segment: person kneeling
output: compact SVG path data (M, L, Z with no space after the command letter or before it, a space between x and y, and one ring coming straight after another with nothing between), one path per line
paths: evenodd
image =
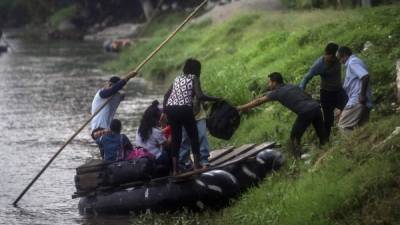
M121 126L121 121L117 119L112 119L110 126L110 130L105 130L97 132L93 134L97 144L99 146L102 159L109 162L116 161L124 160L132 149L133 147L127 136L125 134L121 134L122 124Z

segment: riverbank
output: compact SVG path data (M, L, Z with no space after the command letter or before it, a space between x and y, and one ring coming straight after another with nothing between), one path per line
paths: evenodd
M176 76L186 57L196 57L203 63L202 81L204 90L210 94L223 97L235 105L241 104L264 92L267 74L276 71L283 73L287 82L298 83L317 57L321 55L325 44L331 41L350 46L367 64L371 73L375 106L372 115L370 124L356 131L348 137L342 137L334 131L331 144L321 150L316 149L314 135L311 129L305 135L303 142L312 155L309 160L300 162L289 159L286 169L268 178L263 184L247 193L231 207L216 213L208 211L212 219L207 219L205 215L183 216L189 221L196 221L200 223L223 224L384 224L378 221L400 221L395 209L399 209L398 203L389 200L399 198L398 174L395 169L398 164L398 135L389 144L374 148L370 147L383 141L399 124L394 86L395 78L395 61L400 58L400 5L392 5L373 8L350 10L339 10L288 11L261 13L245 13L239 14L224 22L214 25L209 21L193 23L182 32L146 66L142 72L144 76ZM217 147L269 140L277 140L285 145L295 115L277 104L267 104L249 114L244 115L239 129L229 142L212 138L213 147ZM138 64L160 42L184 16L172 13L169 17L157 18L147 27L143 35L145 39L121 54L119 59L106 65L106 69L117 72L126 71ZM306 88L315 98L319 98L319 79L314 79ZM373 210L380 206L383 210Z
M266 224L281 225L325 225L329 224L344 225L368 225L399 224L400 220L399 210L400 206L400 174L398 167L400 160L400 122L399 115L397 114L373 122L346 137L334 136L334 141L328 146L319 151L315 150L308 161L296 161L290 160L283 169L270 175L257 187L252 188L238 199L232 202L231 206L218 212L208 211L200 213L150 214L139 215L133 218L132 224L200 224L217 225L221 224L232 225Z
M396 59L400 58L399 43L400 36L399 32L400 22L397 16L400 11L399 5L376 8L338 11L332 10L319 10L299 12L269 12L268 15L260 13L239 14L231 20L215 26L209 21L193 24L175 37L142 71L143 76L175 76L186 57L197 57L203 63L202 84L207 93L218 96L222 96L233 104L241 104L262 93L265 88L266 76L269 72L278 71L284 75L287 82L298 83L317 57L321 55L327 42L334 41L342 45L349 45L367 64L373 76L375 111L385 114L393 113L391 103L395 101L394 86L395 77L394 72ZM267 104L243 119L240 129L229 143L238 144L254 141L259 142L267 139L286 140L294 116L277 104ZM168 17L156 18L143 33L143 40L122 53L117 60L105 65L106 69L115 72L127 71L136 65L155 48L182 18L183 14L172 14ZM307 91L318 99L319 81L315 78L308 86ZM217 142L222 145L228 142Z

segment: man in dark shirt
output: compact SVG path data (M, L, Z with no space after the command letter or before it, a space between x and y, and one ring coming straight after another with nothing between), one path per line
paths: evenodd
M320 92L320 97L322 109L324 117L324 124L327 131L328 138L329 137L334 120L334 109L337 108L342 111L346 104L348 98L342 86L341 79L341 66L339 61L336 56L336 53L338 49L338 45L334 43L330 43L326 46L324 55L317 59L309 71L304 77L299 86L301 89L305 90L307 84L315 75L320 75L321 79Z
M300 144L301 138L307 127L312 123L319 138L320 146L327 142L327 137L324 125L320 106L317 102L307 95L299 87L289 84L284 84L282 76L280 73L274 72L268 76L269 78L269 84L271 91L267 92L265 96L260 97L246 104L237 107L238 110L242 112L247 111L268 101L278 101L283 105L293 112L297 114L297 118L292 128L290 138L293 152L295 157L300 157L301 155Z

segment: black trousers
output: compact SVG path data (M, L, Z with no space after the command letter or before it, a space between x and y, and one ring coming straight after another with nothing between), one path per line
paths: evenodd
M319 138L320 144L322 145L326 143L328 139L324 125L323 117L322 116L321 109L318 107L308 112L301 114L298 115L294 124L293 125L291 133L291 140L296 142L294 143L299 144L300 144L301 137L302 137L305 131L310 124L312 124L316 132L316 133Z
M348 99L347 95L343 89L336 91L328 91L320 89L320 95L321 105L323 113L324 123L327 132L327 136L329 137L331 132L331 129L333 125L334 121L334 109L337 108L340 110L343 110L348 100Z
M189 137L191 143L192 151L193 155L199 155L199 143L198 132L195 118L193 112L193 108L189 106L166 106L165 112L166 112L168 120L171 126L172 130L172 134L171 155L173 157L177 157L178 159L182 137L182 127L184 127Z

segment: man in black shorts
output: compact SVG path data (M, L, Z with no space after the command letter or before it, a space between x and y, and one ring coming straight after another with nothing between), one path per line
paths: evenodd
M304 93L304 91L297 86L290 84L284 84L282 76L280 73L275 72L268 75L270 90L265 96L260 97L246 104L237 107L238 110L242 112L247 111L268 101L278 101L283 105L292 111L297 114L297 118L292 128L290 139L292 146L292 150L296 159L301 156L300 144L302 135L311 123L314 127L321 145L325 144L328 139L324 125L321 109L319 104L309 96Z

